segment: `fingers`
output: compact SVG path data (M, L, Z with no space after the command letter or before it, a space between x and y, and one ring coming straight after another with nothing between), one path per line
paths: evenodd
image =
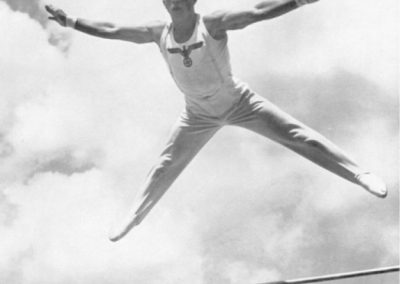
M53 16L63 15L66 13L61 9L59 9L51 5L45 5L45 7L46 11L52 15Z
M66 13L62 10L57 8L52 5L46 5L44 6L46 10L50 15L48 18L49 20L54 21L61 25L61 26L65 26L66 24L66 17L67 19Z
M50 5L45 5L45 7L46 11L53 15L56 13L56 8L55 10L54 6Z

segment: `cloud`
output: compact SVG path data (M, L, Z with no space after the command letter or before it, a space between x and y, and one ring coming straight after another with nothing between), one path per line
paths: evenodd
M182 96L174 85L155 45L137 46L128 43L100 40L36 20L41 1L0 2L0 32L3 36L0 45L0 203L0 282L13 283L248 283L389 265L398 262L398 209L398 159L393 153L398 147L398 128L395 74L392 23L395 19L391 8L394 1L386 1L378 6L368 0L361 6L354 1L340 2L324 1L282 18L230 34L233 65L237 74L251 84L258 92L327 136L354 155L362 164L383 176L390 186L391 194L386 201L378 201L355 186L330 174L282 147L242 129L227 127L219 132L189 166L142 224L118 244L110 243L106 237L109 226L120 207L127 206L163 147L170 128L183 107ZM154 1L129 3L117 0L114 4L57 0L53 2L74 15L132 24L155 18L166 18L162 5ZM214 2L199 1L200 11L211 11L220 6L233 8L248 7L248 0ZM49 43L49 37L66 38L69 47L62 52Z
M258 74L263 74L271 72L285 76L297 74L301 74L305 77L312 78L316 75L328 73L333 69L342 69L349 72L358 74L390 90L392 96L396 96L398 73L398 48L396 26L398 1L392 0L382 2L378 6L373 0L364 1L361 8L356 0L348 1L321 1L298 10L289 15L250 27L245 30L232 33L231 38L231 48L233 61L237 75L252 83L252 70L259 70ZM241 7L248 7L248 2L238 1ZM217 7L219 3L212 4ZM224 5L228 8L231 4Z
M4 2L8 4L10 8L14 11L18 11L27 14L32 18L39 21L42 25L46 22L47 17L46 15L41 8L42 4L42 1L38 0L29 1L21 0L1 0Z
M0 2L3 2L7 4L9 8L13 10L27 15L38 23L43 27L47 26L49 22L47 13L44 9L45 2L41 0L25 1L27 0L0 0ZM64 52L68 51L70 43L69 33L60 31L54 32L50 31L48 39L49 43L56 46Z
M0 211L0 223L4 226L11 226L16 218L18 217L18 207L16 204L10 203L7 199L6 195L2 192L0 192L0 206L1 204Z

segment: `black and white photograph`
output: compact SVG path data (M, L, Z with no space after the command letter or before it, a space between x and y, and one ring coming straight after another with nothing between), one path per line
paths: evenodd
M351 284L400 284L399 181L399 119L400 5L398 0L132 0L97 1L89 0L0 0L0 284L290 284L313 283Z

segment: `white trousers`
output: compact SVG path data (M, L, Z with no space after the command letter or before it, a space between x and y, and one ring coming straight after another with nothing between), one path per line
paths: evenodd
M174 127L168 142L158 161L149 174L145 182L136 197L133 206L130 210L130 217L132 224L136 225L140 223L188 164L200 150L223 125L236 125L251 130L283 145L324 168L351 182L357 183L355 177L364 171L339 148L320 134L300 122L277 107L266 99L248 90L241 96L240 100L221 116L216 117L194 113L187 110L183 112Z

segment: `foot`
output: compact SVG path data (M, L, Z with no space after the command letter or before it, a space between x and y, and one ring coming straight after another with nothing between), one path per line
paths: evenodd
M121 239L127 234L128 234L131 229L136 226L140 223L136 215L134 217L125 219L124 222L118 223L112 227L112 228L109 233L109 240L113 242L119 241Z
M363 173L357 176L357 183L369 192L376 196L380 198L384 198L387 196L388 192L386 185L380 178L375 175L371 173Z

